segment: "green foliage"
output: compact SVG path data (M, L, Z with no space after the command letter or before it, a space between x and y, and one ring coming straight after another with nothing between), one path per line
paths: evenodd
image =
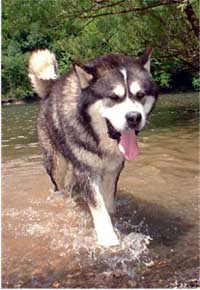
M193 77L192 82L194 89L199 91L200 89L200 78L199 74L194 76Z
M25 97L29 94L32 94L30 89L29 88L29 84L27 79L27 75L26 64L27 56L21 52L21 51L18 47L16 42L11 42L8 47L8 50L6 54L3 54L2 71L2 95L7 98L16 98L22 99L20 98Z
M171 80L171 74L167 72L160 70L159 71L155 71L154 74L154 79L158 85L162 88L170 88L171 86L170 82Z
M147 45L154 47L152 62L152 73L160 88L176 88L173 79L176 72L184 71L190 74L191 78L198 69L198 42L185 13L186 1L181 5L163 5L147 10L134 12L135 8L145 9L146 5L153 5L160 2L156 0L118 1L111 0L103 1L101 5L92 0L20 0L3 0L2 27L2 89L3 97L21 98L33 94L27 76L27 62L30 52L36 48L48 48L55 52L58 60L61 73L67 70L74 61L86 61L97 56L113 52L121 52L136 55L141 53ZM200 88L199 79L195 76L188 86L193 85L194 90ZM197 16L199 8L195 0L190 0L192 6ZM120 13L125 10L133 12L126 13ZM102 16L99 14L107 14Z

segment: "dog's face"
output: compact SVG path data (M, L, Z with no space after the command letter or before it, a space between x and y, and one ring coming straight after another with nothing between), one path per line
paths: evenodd
M91 102L93 102L101 100L100 113L102 117L106 120L108 126L112 127L112 129L118 132L122 132L129 129L133 129L136 133L140 131L144 128L148 116L152 110L156 101L158 93L157 92L157 88L151 77L150 70L150 51L146 51L139 59L135 60L128 56L113 55L105 57L91 64L84 69L76 66L76 71L79 78L82 89L87 94L91 96Z

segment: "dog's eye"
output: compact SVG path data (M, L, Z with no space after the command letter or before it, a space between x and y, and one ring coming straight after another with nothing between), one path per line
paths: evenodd
M141 100L145 95L143 92L138 92L136 95L137 99Z
M112 100L116 100L115 101L119 99L119 97L115 94L114 93L108 97Z

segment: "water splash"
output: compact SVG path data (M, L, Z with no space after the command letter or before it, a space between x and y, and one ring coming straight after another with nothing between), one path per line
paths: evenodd
M15 237L27 238L32 237L33 239L38 238L45 241L47 245L47 255L50 255L62 258L66 261L71 261L67 266L68 270L78 269L81 271L86 268L91 267L99 267L103 270L99 272L107 277L113 273L127 276L131 278L135 277L135 269L142 262L149 262L149 256L148 245L151 239L148 235L144 235L139 232L140 224L133 224L132 218L134 214L131 209L127 208L132 216L128 220L121 217L116 217L113 222L115 230L119 238L120 242L120 246L111 247L107 248L97 245L96 240L96 236L91 216L87 208L80 208L84 205L83 201L77 204L71 197L66 198L51 192L46 199L42 198L35 200L31 200L32 206L22 210L8 209L4 211L4 215L9 217L9 220L15 219L15 226L9 225L9 229L15 232ZM125 202L123 198L117 202L117 209L124 208ZM128 229L128 233L123 233L121 229Z

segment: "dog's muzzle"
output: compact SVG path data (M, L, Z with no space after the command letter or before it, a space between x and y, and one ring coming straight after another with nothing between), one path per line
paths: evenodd
M112 125L110 121L107 118L106 121L108 132L107 130L108 136L112 139L117 140L118 142L120 141L121 133L116 130ZM135 130L135 134L138 135L140 131L139 130ZM129 122L133 122L131 121L133 120L129 121Z
M128 112L125 116L128 126L131 129L136 129L139 125L142 119L142 117L141 113L133 111L129 111L131 112Z

